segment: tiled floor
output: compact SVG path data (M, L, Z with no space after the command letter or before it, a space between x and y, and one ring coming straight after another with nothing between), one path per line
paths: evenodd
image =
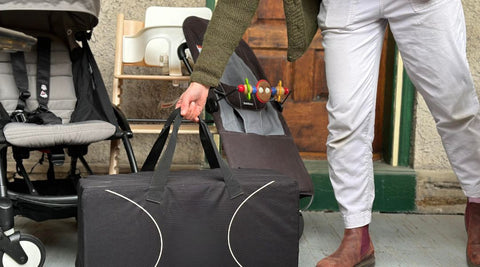
M409 266L407 267L420 266L430 267L435 266L450 267L467 266L465 259L466 234L462 215L450 215L386 214L375 213L370 228L371 235L376 251L376 266L380 267ZM317 261L335 251L339 244L343 235L343 228L339 213L305 212L305 231L300 242L300 255L299 266L314 266Z
M434 215L406 214L391 214L375 213L370 228L371 234L376 250L376 267L413 266L449 266L467 266L465 259L466 236L462 215ZM24 218L16 217L16 230L35 235L45 244L47 253L45 267L65 267L74 266L76 251L76 223L74 219L53 220L39 223ZM318 260L334 251L337 247L343 234L343 226L341 222L339 213L313 212L303 212L305 227L300 243L299 267L315 266Z

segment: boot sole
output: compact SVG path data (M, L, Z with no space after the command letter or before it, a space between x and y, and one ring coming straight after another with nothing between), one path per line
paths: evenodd
M354 266L355 267L374 267L375 265L375 258L374 253L363 260L359 263Z

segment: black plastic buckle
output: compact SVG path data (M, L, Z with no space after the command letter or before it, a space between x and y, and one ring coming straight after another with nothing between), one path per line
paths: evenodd
M23 110L15 110L12 114L11 116L13 120L13 121L18 122L26 122L27 120L25 113Z
M24 101L28 99L31 95L32 94L28 91L22 91L19 96L20 99Z

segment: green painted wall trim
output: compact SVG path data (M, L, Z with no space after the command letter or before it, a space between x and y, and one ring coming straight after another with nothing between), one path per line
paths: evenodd
M388 212L404 212L415 211L416 183L416 176L413 169L406 167L393 167L383 162L374 162L374 168L375 190L376 195L373 206L373 211ZM330 181L328 173L328 163L325 161L313 161L305 160L305 166L311 175L314 185L315 195L312 203L308 210L316 211L321 210L327 210L338 211L338 207ZM305 208L310 200L309 198L301 199L301 207Z
M413 115L413 108L415 97L415 88L404 70L401 79L402 79L400 117L399 135L398 162L398 166L410 166L410 160L411 138ZM388 163L392 164L393 153L392 149L394 126L394 120L395 112L389 112L383 125L387 126L384 131L385 140L384 145L384 160ZM395 54L391 57L393 58L392 65L394 63L392 75L393 75L391 91L386 90L386 106L385 110L394 110L394 105L396 97L398 97L397 92L395 89L395 85L398 79L397 74L398 67L404 67L397 65L397 59L399 56L397 48L395 46Z
M414 99L415 99L415 88L405 71L404 70L403 77L402 104L401 110L400 127L399 147L398 164L400 166L410 166L410 155L412 127Z
M210 8L213 12L215 5L215 3L217 1L213 0L206 0L206 7Z

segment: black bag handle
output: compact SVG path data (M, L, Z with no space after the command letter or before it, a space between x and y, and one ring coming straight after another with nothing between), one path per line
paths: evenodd
M153 175L147 195L147 200L156 203L161 203L164 191L168 178L177 140L178 133L182 119L180 113L180 109L176 109L170 116L160 134L160 136L167 135L169 134L171 122L170 118L174 117L173 122L173 129L166 148L160 159L157 167L153 173ZM230 168L221 157L216 147L211 133L208 127L204 121L200 119L199 124L199 130L201 135L205 136L209 144L202 142L203 149L213 149L214 155L222 174L222 176L231 199L235 198L243 194L242 190L238 181L234 178ZM206 144L209 147L205 147Z
M151 149L143 165L142 166L141 171L154 171L156 165L161 153L163 149L169 134L172 122L174 121L177 115L178 115L176 111L173 111L167 119L159 135Z
M177 114L174 110L167 119L162 130L151 149L143 165L142 166L141 171L154 171L156 165L168 137L171 125L177 115ZM200 139L208 162L211 169L220 167L217 160L214 152L212 143L207 137L205 132L200 130Z

